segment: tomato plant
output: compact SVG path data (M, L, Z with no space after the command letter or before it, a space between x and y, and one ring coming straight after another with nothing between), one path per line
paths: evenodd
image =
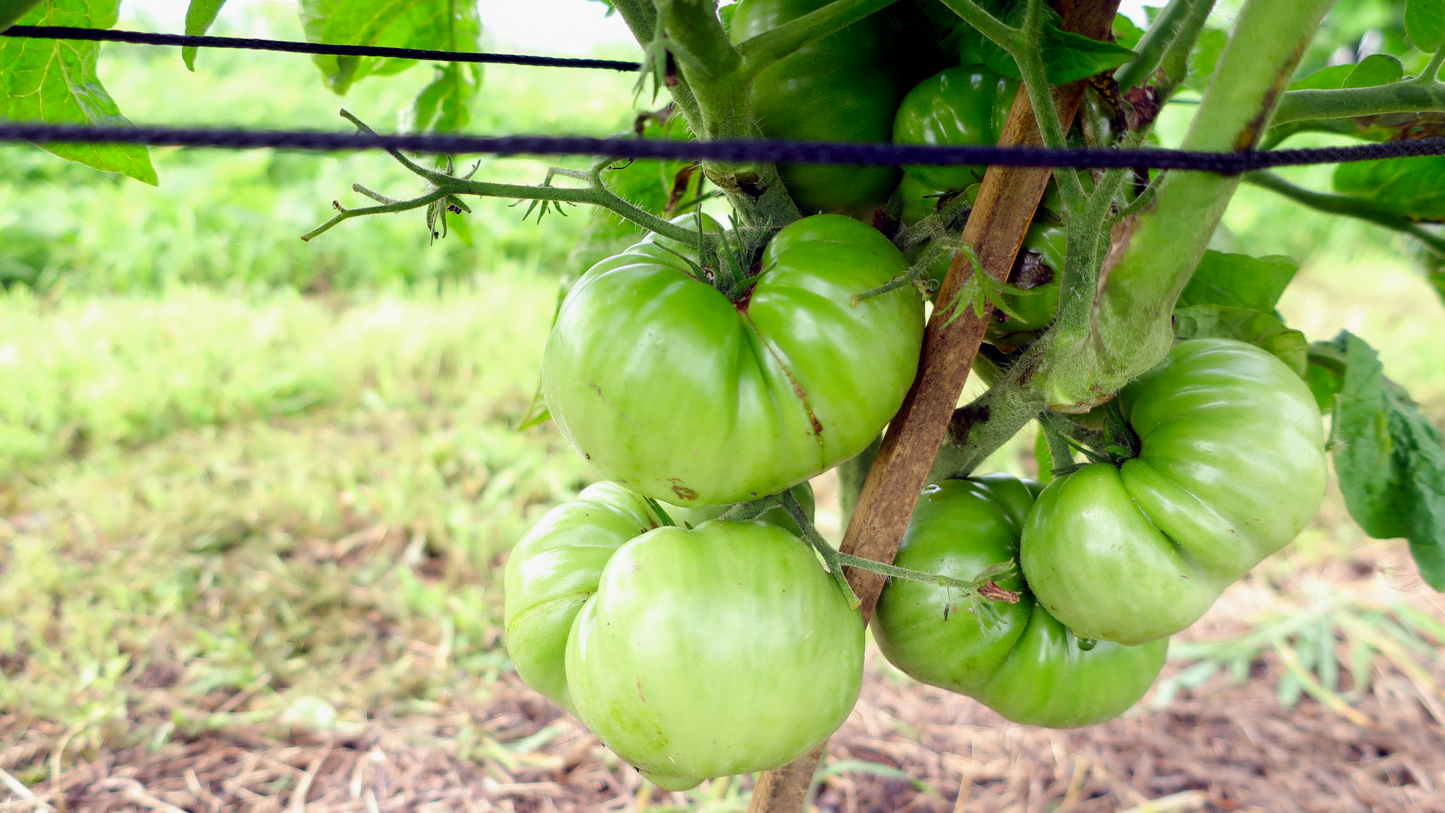
M1081 641L1033 598L1022 578L1016 574L999 581L999 586L1022 594L1016 604L971 604L952 589L915 581L892 581L883 589L872 623L875 639L890 662L917 680L974 697L1014 722L1060 728L1085 726L1113 718L1135 703L1148 689L1164 664L1167 638L1137 646ZM1017 557L1020 534L1038 484L1007 477L986 476L976 480L947 480L924 489L894 562L900 566L971 580L991 565Z
M586 202L653 235L594 264L563 298L544 355L540 393L563 436L613 483L551 511L510 556L507 578L507 639L524 680L580 715L612 747L664 787L686 787L708 776L770 768L806 752L842 720L858 691L862 621L881 592L877 629L888 656L921 679L978 697L1013 719L1067 727L1108 718L1135 700L1157 673L1169 635L1193 622L1228 585L1299 533L1319 506L1326 472L1320 409L1331 413L1334 462L1350 513L1375 537L1407 536L1425 581L1445 590L1445 452L1439 431L1385 374L1378 352L1352 334L1310 343L1275 307L1296 271L1292 262L1205 251L1242 181L1319 210L1358 218L1407 236L1444 263L1438 159L1342 165L1330 195L1271 174L1042 167L778 165L764 160L659 162L630 177L624 161L552 168L540 186L487 182L395 154L428 191L400 202L357 186L381 206L343 207L307 240L352 217L423 208L434 237L473 195L530 199L541 211ZM1197 153L1269 150L1302 132L1324 132L1383 143L1437 133L1445 104L1445 23L1436 0L1408 0L1399 11L1399 51L1328 66L1310 44L1332 0L1246 0L1231 11L1232 34L1210 26L1213 0L1170 0L1142 31L1113 17L1117 3L977 0L609 0L642 45L640 87L670 97L666 108L641 114L704 142L770 137L874 143L1136 148L1151 141L1163 110L1191 119L1176 146ZM359 0L333 19L325 4L303 0L309 37L425 44L412 5ZM0 66L10 118L82 121L111 106L33 92L53 51L17 52ZM1032 420L1045 426L1041 476L1056 478L1036 499L1021 482L967 477ZM848 525L840 551L825 541L787 489L837 465ZM417 129L460 129L478 74L452 64L417 98ZM328 57L317 61L333 89L390 70L378 62ZM434 9L456 47L476 45L475 15L454 4ZM91 163L151 179L143 153L90 153ZM958 400L977 359L990 389L961 408ZM195 15L202 31L221 4L206 0ZM90 50L82 54L84 87L96 87ZM773 523L705 519L725 511ZM937 297L925 335L925 292Z
M1058 478L1042 493L1025 529L1020 560L1030 585L1042 604L1077 634L1135 645L1180 631L1199 618L1225 588L1267 556L1292 541L1315 514L1323 498L1327 473L1321 419L1313 396L1303 380L1276 357L1252 345L1225 339L1180 341L1165 360L1119 393L1119 408L1138 439L1138 454L1118 466L1102 461Z
M641 493L683 505L728 503L776 493L859 453L895 412L914 376L922 334L922 302L904 290L853 305L852 297L908 271L901 254L884 236L858 221L836 215L820 215L797 221L774 236L760 257L751 287L730 297L695 276L685 259L648 241L597 265L567 295L547 345L543 365L543 392L558 427L601 474Z

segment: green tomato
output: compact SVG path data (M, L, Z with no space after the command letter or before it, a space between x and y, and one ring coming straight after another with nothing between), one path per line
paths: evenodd
M1133 647L1105 641L1088 648L1034 599L1024 581L1015 573L998 583L1021 594L1019 604L992 603L1000 617L991 623L972 614L969 604L948 588L914 581L892 580L882 590L872 623L875 638L888 661L917 680L973 697L1014 722L1058 728L1081 727L1114 718L1139 700L1156 679L1166 656L1167 639ZM944 481L924 489L895 561L898 566L970 580L990 566L1017 556L1019 537L1038 485L1003 474L973 479Z
M948 146L992 145L997 143L1012 104L1018 86L1017 82L994 73L982 65L965 65L946 69L925 80L908 92L898 108L893 127L893 139L896 143ZM935 188L961 190L982 180L987 167L971 165L947 166L916 165L903 167L906 173Z
M904 225L911 227L924 218L937 212L940 204L942 195L947 194L948 190L940 189L916 178L909 174L904 174L897 188L897 193L902 204L901 220Z
M1017 346L1026 338L1021 335L1037 332L1049 326L1057 315L1067 244L1067 230L1061 224L1037 223L1030 227L1009 277L1009 283L1020 288L1040 292L1031 295L1003 294L1004 304L1018 316L1010 316L1001 310L996 310L985 336L988 341L999 346Z
M1164 361L1119 392L1120 407L1142 444L1140 454L1119 467L1098 462L1054 481L1043 491L1023 533L1021 563L1032 590L1053 615L1079 635L1134 644L1176 633L1199 619L1225 588L1266 557L1290 542L1316 514L1324 496L1326 472L1321 416L1307 385L1278 358L1252 345L1227 339L1198 339L1178 343Z
M509 654L518 673L529 687L575 713L565 677L564 658L567 638L577 612L597 589L604 567L620 546L642 534L663 526L661 520L643 498L612 482L598 482L583 490L576 499L550 509L510 552L504 575L504 626ZM731 506L682 507L662 503L661 507L676 525L697 525L720 515ZM759 517L797 534L801 531L780 506ZM791 490L810 518L815 507L811 485L802 483Z
M604 568L597 591L576 617L566 648L566 673L579 718L606 744L661 788L682 791L706 778L769 769L785 764L820 743L846 719L860 694L864 648L863 622L805 543L776 526L761 522L732 522L716 520L689 531L675 526L654 530L622 546Z
M763 70L753 82L752 108L764 135L770 138L856 142L888 142L895 113L904 89L889 53L886 32L876 17L866 19L796 51ZM781 164L778 170L793 199L803 209L866 216L885 203L899 179L897 168L835 165ZM741 0L732 16L730 35L736 44L827 6L831 0Z
M905 273L908 265L886 237L861 222L837 215L819 215L795 222L779 232L762 254L759 280L746 299L736 305L710 285L691 278L685 261L654 243L644 243L594 266L567 295L545 350L541 387L552 416L567 439L605 476L637 492L681 505L726 504L781 491L860 453L895 413L914 378L922 342L924 308L920 297L906 289L853 304L853 297Z

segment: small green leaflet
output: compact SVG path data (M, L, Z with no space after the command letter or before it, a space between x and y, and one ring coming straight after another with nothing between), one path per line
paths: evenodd
M1355 64L1344 64L1325 67L1290 85L1290 90L1309 89L1331 90L1345 88L1369 87L1392 83L1403 78L1404 71L1402 63L1396 57L1386 54L1374 54Z
M1405 10L1405 26L1407 35L1414 46L1421 51L1432 53L1445 46L1445 0L1407 0Z
M1281 295L1297 271L1297 267L1289 258L1280 256L1255 257L1239 254L1230 254L1211 250L1205 252L1188 285L1180 296L1176 308L1203 305L1220 305L1268 312L1273 311Z
M187 12L185 22L185 33L189 36L205 35L214 22L226 0L191 0ZM194 72L197 49L191 46L187 46L182 48L182 57L188 69Z
M1117 67L1138 57L1134 51L1115 43L1096 40L1077 34L1066 32L1059 27L1061 18L1050 9L1043 22L1042 40L1040 44L1049 83L1055 85L1077 81ZM984 61L992 71L1019 80L1021 75L1013 58L992 42L985 40L980 47ZM1002 17L1014 26L1021 21L1024 10L1023 4L1018 4Z
M1445 591L1445 436L1419 410L1404 389L1386 379L1376 351L1359 338L1344 331L1330 343L1317 343L1316 357L1344 364L1338 376L1340 387L1334 413L1336 444L1333 455L1342 493L1351 515L1369 535L1375 538L1406 538L1424 581L1437 591Z
M1234 339L1254 344L1278 357L1302 377L1306 375L1308 343L1303 334L1284 325L1274 309L1285 288L1296 273L1297 267L1288 258L1276 256L1257 258L1245 255L1207 251L1178 301L1174 312L1176 337L1182 339L1213 337Z
M468 104L480 87L482 79L481 66L477 64L449 63L437 66L434 79L419 94L413 106L410 118L415 131L455 132L462 130L470 120Z
M718 9L719 17L725 32L731 36L731 25L733 17L737 8L736 3L723 6ZM609 3L609 15L615 11Z
M1346 80L1357 66L1352 64L1342 64L1323 68L1291 84L1289 90L1312 89L1332 90L1341 88Z
M1355 66L1341 86L1343 88L1356 88L1378 86L1398 81L1404 76L1404 68L1399 59L1389 54L1375 54L1367 57Z
M96 42L19 38L0 39L0 117L18 121L37 121L52 124L129 125L97 78L96 66L100 43ZM107 144L89 145L50 144L39 146L61 157L105 171L114 171L155 186L158 180L146 147ZM86 28L111 28L117 20L119 0L52 0L35 8L19 22L29 25L72 26Z

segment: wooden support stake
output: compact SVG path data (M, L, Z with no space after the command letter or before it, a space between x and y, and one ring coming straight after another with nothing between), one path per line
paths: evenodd
M939 450L988 324L987 317L977 318L966 303L964 315L945 327L948 314L937 308L926 329L920 366L913 386L887 429L878 455L870 469L841 546L843 552L885 563L892 563L934 459ZM987 171L962 236L974 248L986 274L1005 282L1053 171L1043 168L991 166ZM799 813L826 742L786 766L762 773L753 794L748 813ZM1064 0L1054 5L1065 18L1064 29L1100 40L1108 36L1120 0ZM999 142L1003 146L1043 146L1026 92L1020 87ZM861 602L860 610L866 623L869 619L885 581L883 576L849 567L846 577ZM1065 128L1071 124L1083 99L1085 81L1054 89L1054 98ZM966 261L961 253L955 256L936 301L949 303L967 277Z

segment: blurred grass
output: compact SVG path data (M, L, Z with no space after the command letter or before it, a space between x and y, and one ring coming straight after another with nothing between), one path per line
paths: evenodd
M0 321L8 327L0 349L0 472L119 445L127 448L185 428L262 419L324 407L415 407L441 403L461 407L478 398L496 399L531 390L556 295L553 282L513 274L493 276L437 294L381 295L342 306L284 291L241 299L194 287L175 288L162 297L65 298L51 307L21 287L0 298Z
M467 242L452 237L429 247L420 215L353 221L307 245L296 238L326 217L333 198L353 203L352 181L400 195L416 182L386 157L158 150L159 190L104 176L27 147L0 147L0 276L11 283L0 303L0 656L0 713L67 725L73 756L144 739L155 743L219 726L348 727L384 715L437 714L466 705L507 662L499 646L498 558L546 507L569 497L592 476L552 429L513 430L532 393L557 283L586 224L583 215L526 224L501 201L478 202ZM1445 415L1445 320L1405 241L1374 227L1315 214L1246 186L1226 217L1238 251L1289 254L1303 267L1279 309L1315 340L1347 327L1383 350L1387 369L1440 420ZM192 75L172 50L106 47L100 71L133 121L340 128L340 103L386 130L427 76L425 68L360 84L343 103L323 90L306 58L221 51L203 53ZM631 76L489 67L471 131L615 133L629 118ZM1368 543L1333 497L1292 556L1271 561L1270 569L1312 564ZM296 37L295 20L269 11L220 32ZM1029 473L1032 433L1026 432L992 458L988 467ZM536 182L542 161L484 162L482 177ZM1327 189L1328 168L1290 172L1297 182Z
M0 145L0 284L26 283L43 291L96 293L158 291L177 284L198 283L232 289L290 287L319 290L437 285L487 269L517 267L559 274L585 226L585 214L561 217L542 231L504 200L476 200L458 235L430 246L422 212L350 221L308 244L297 238L331 217L333 199L351 207L371 202L350 190L355 182L400 199L422 192L421 181L382 152L327 156L297 152L152 149L161 181L158 189L72 164L26 145ZM194 73L187 72L176 49L106 44L101 53L100 76L127 116L135 123L350 130L337 111L343 106L382 131L397 130L400 115L432 74L429 65L417 65L398 76L362 81L343 99L324 89L315 65L306 56L232 50L205 51ZM551 70L489 65L467 132L479 134L539 133L612 134L630 127L632 75L607 71ZM224 15L217 33L301 39L294 7L266 4L243 15ZM541 160L483 158L479 176L498 181L539 183L548 163Z

